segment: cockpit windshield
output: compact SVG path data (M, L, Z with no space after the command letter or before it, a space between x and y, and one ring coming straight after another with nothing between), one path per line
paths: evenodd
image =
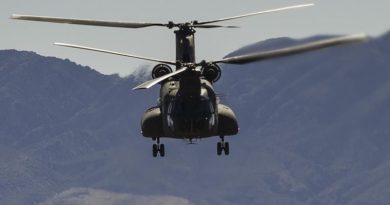
M203 96L197 99L174 98L169 102L167 112L167 124L170 129L173 130L186 133L187 132L193 132L197 131L201 132L206 130L207 131L211 130L216 124L216 116L214 107L212 101L207 97Z
M168 114L169 114L176 117L183 117L187 118L198 117L207 117L214 113L214 108L211 102L208 98L204 97L202 97L198 100L192 100L194 99L189 100L177 99L171 101L168 108Z

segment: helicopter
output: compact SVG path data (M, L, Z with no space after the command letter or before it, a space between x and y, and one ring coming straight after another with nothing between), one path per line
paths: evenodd
M12 15L11 19L73 24L93 26L116 27L126 28L165 27L173 30L176 37L176 61L169 61L84 46L65 43L54 43L55 45L105 53L150 61L158 63L152 70L151 79L133 88L133 90L148 89L158 84L160 85L160 91L158 105L150 108L145 111L141 121L141 132L144 137L153 139L152 153L153 157L165 157L165 146L159 141L163 138L185 139L192 143L194 139L199 139L217 136L221 139L217 144L217 155L229 155L230 151L229 143L225 141L225 137L237 135L239 131L238 121L232 109L221 103L212 86L220 79L222 70L219 64L243 64L297 54L333 46L366 41L368 37L364 34L359 34L328 38L295 46L272 50L252 53L238 56L234 56L212 61L195 61L195 29L230 28L238 28L234 26L225 26L216 23L257 15L313 6L315 4L309 3L267 10L235 16L206 21L195 20L190 22L178 23L171 21L167 23L147 23L123 21L109 21L26 15Z

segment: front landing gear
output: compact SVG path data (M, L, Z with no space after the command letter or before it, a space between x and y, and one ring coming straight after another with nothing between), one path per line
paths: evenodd
M159 153L161 157L164 157L165 155L165 148L164 144L160 144L160 138L157 138L157 142L156 144L153 144L152 149L153 157L157 157L158 153ZM156 140L156 139L152 139L155 140Z
M219 157L222 153L223 150L225 155L229 155L230 150L229 149L229 143L224 141L224 136L220 136L221 140L221 142L218 142L217 145L217 154Z

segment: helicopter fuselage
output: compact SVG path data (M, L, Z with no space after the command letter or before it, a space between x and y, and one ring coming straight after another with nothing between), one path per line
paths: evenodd
M143 136L151 138L167 138L190 139L203 138L215 136L223 136L234 135L238 133L238 126L236 118L232 110L225 105L219 103L218 97L216 95L210 82L204 79L198 77L194 78L182 76L179 80L169 80L161 84L159 105L148 109L144 114L141 124ZM193 82L197 80L199 82Z
M165 137L187 139L202 138L216 136L234 135L238 133L238 126L236 118L232 110L225 105L219 103L219 100L215 93L211 82L203 77L198 70L192 69L174 78L161 82L159 105L148 109L144 114L141 124L143 137L158 138ZM180 64L195 63L195 47L194 36L195 30L184 27L175 31L176 37L176 60L179 64L176 70L180 69Z

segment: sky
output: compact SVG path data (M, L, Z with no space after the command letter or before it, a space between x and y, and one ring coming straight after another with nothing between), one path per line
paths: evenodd
M223 58L226 54L243 46L271 38L283 37L302 38L320 34L350 34L364 32L373 37L379 36L390 30L390 23L389 0L378 0L374 1L362 0L289 0L241 0L199 0L195 1L185 0L82 0L69 0L65 1L53 0L0 0L0 49L12 49L33 51L41 55L69 59L79 64L89 66L104 74L113 74L117 73L124 76L144 67L153 67L155 63L141 60L69 48L54 46L54 42L72 43L77 44L171 61L175 61L175 37L172 30L162 27L138 29L110 28L10 20L11 14L28 14L35 15L108 20L155 22L167 23L168 21L181 22L196 20L202 21L288 6L309 3L315 3L315 7L310 7L256 16L231 21L221 24L239 26L239 29L210 29L206 30L198 29L196 35L196 55L197 61L206 60L215 60Z

